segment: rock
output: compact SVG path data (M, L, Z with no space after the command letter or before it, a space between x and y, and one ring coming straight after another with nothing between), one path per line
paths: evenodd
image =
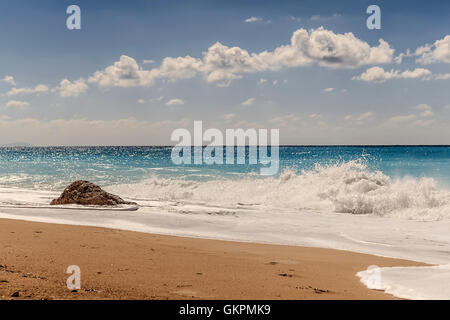
M90 205L111 206L115 206L121 204L129 204L136 205L136 203L124 201L123 199L118 196L108 193L100 188L100 187L88 181L79 180L74 182L65 189L59 198L52 200L51 205L77 204L82 205Z

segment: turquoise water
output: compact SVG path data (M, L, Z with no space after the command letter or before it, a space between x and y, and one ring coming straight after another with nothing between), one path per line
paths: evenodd
M258 177L260 165L174 165L171 160L171 147L24 147L20 148L0 148L0 186L8 187L35 188L50 190L62 189L67 183L77 179L86 179L102 185L111 185L127 183L136 183L150 177L157 177L196 180L237 179L250 175ZM446 146L280 146L280 174L287 169L299 173L303 170L312 170L318 164L326 166L355 160L364 163L369 171L380 171L394 179L409 176L419 178L427 177L435 179L441 186L450 186L450 147Z

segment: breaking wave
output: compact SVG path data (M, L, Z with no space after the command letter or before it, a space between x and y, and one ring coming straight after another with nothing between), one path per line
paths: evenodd
M400 179L393 179L379 171L370 171L362 161L350 161L332 165L316 165L314 169L298 173L290 169L284 170L279 177L262 178L252 175L239 179L220 179L209 181L199 181L163 178L154 176L139 183L110 186L108 190L130 198L186 202L192 202L229 207L246 206L269 210L273 209L293 211L321 211L356 214L371 214L383 216L391 216L419 220L438 220L450 218L450 191L439 188L436 181L431 178L422 178L404 177Z

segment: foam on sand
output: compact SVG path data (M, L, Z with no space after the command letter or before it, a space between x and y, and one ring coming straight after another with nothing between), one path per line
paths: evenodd
M450 264L444 265L426 267L400 267L380 268L379 273L379 281L373 281L373 272L369 271L360 271L357 275L365 285L371 289L382 290L395 296L410 299L449 299L450 295Z

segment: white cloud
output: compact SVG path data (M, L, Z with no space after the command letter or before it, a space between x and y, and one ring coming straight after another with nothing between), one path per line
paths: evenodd
M387 119L387 124L398 125L405 125L413 127L428 127L437 121L434 119L422 119L418 117L427 118L434 117L434 113L431 106L427 104L420 104L413 107L413 109L419 111L419 114L415 114L399 115L393 116Z
M311 114L310 113L309 118L314 119L322 118L321 117L321 115L316 113L312 113L314 114Z
M67 79L63 79L60 83L60 85L52 90L52 92L55 92L59 94L59 96L64 97L76 97L83 93L88 89L88 85L86 84L84 79L80 79L73 82Z
M359 80L369 82L381 83L391 79L416 79L427 80L431 79L432 72L427 69L421 68L417 68L411 71L407 70L402 72L398 70L394 70L386 71L382 68L377 66L368 69L360 75L352 78L354 80Z
M417 68L411 71L409 70L402 71L404 72L399 73L399 78L408 79L416 79L429 80L431 75L432 74L430 70L422 68Z
M101 71L96 72L87 80L91 83L96 83L101 87L107 87L111 86L122 87L127 87L150 86L159 78L165 78L171 81L179 79L191 78L198 74L201 70L202 64L201 60L190 57L190 56L174 58L169 57L165 58L159 68L155 68L150 70L144 70L137 64L136 60L126 55L122 55L119 61Z
M420 104L414 107L414 109L421 111L423 111L419 114L423 117L429 117L434 116L434 111L433 113L432 107L427 104Z
M330 16L313 15L310 18L311 21L317 21L321 20L321 21L325 20L329 20L335 18L341 17L341 14L335 13Z
M150 59L146 60L144 59L142 63L145 64L151 64L155 63L155 61Z
M25 101L11 100L6 105L7 108L11 108L24 109L29 107L30 105L31 104Z
M242 74L269 71L277 71L283 68L291 68L317 64L321 66L332 68L354 68L365 65L387 63L392 62L394 51L385 40L380 39L378 46L372 47L367 43L355 37L353 33L337 34L322 27L310 30L300 29L293 33L290 43L276 48L272 51L263 51L259 53L250 53L246 50L238 47L229 47L218 42L208 48L201 59L189 56L173 58L169 57L164 59L159 67L148 70L142 69L134 59L123 54L118 61L103 70L95 72L89 79L89 83L96 83L102 87L115 86L119 87L150 86L158 79L167 79L171 81L191 78L202 74L207 82L214 83L220 86L228 86L233 79L242 78Z
M423 46L416 49L415 54L417 57L416 62L423 64L428 64L435 63L439 62L450 63L450 35L446 35L444 38L436 41L432 44L427 44Z
M358 121L361 121L369 119L373 117L373 113L371 112L367 112L365 113L364 113L357 118Z
M142 70L134 59L125 55L122 55L119 61L101 71L95 72L87 81L91 83L97 83L101 87L106 87L110 86L123 87L146 86L152 84L155 78L151 75L151 71Z
M236 114L234 113L231 113L223 115L223 120L224 118L225 122L231 122L235 117L236 119Z
M256 100L256 98L250 98L241 103L242 106L248 106L253 105Z
M49 91L49 89L46 85L40 84L32 88L14 88L10 89L7 93L8 96L12 96L22 94L38 94L45 93Z
M269 120L269 123L279 126L280 126L284 127L289 125L291 123L299 121L301 118L295 115L291 114L288 114L290 115L276 117Z
M136 101L140 104L145 104L145 100L141 98Z
M13 76L10 76L9 75L5 76L2 80L2 81L7 83L13 86L16 86L16 83Z
M259 22L263 20L261 19L263 18L257 17L251 16L253 17L250 17L244 20L244 22L249 23Z
M410 115L402 115L394 116L388 119L386 123L386 124L393 125L399 128L404 128L411 127L409 128L425 127L429 127L437 122L436 121L435 119L418 119L417 115L412 114L408 114Z
M172 99L166 102L165 104L169 106L178 105L183 105L185 102L183 100L176 98L174 99Z
M323 91L328 93L334 91L334 88L330 88L332 87L323 89Z
M410 115L399 115L391 117L388 120L388 122L395 124L400 124L404 123L409 122L416 119L417 117L417 116L413 114L408 114Z
M430 119L426 120L422 119L417 119L412 125L414 126L429 127L437 122L436 121L435 119Z
M367 112L360 115L355 116L353 115L348 115L344 117L344 120L352 122L359 124L363 124L366 121L373 119L374 115L372 112Z

